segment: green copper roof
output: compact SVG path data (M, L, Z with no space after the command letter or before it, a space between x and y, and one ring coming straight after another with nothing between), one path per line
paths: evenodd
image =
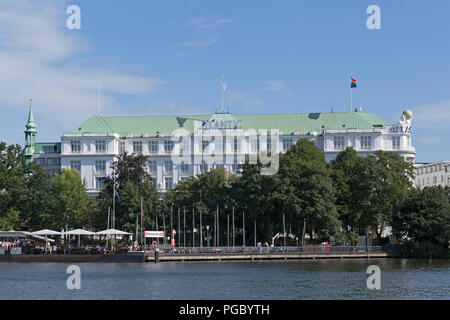
M33 133L32 132L36 133L36 124L35 124L32 110L32 106L30 103L28 119L26 126L27 132Z
M367 129L376 127L389 125L390 124L375 114L370 114L351 111L353 112L311 113L261 114L226 114L175 116L128 116L106 117L93 116L68 133L70 134L85 133L116 133L123 137L129 135L136 136L146 135L155 136L158 132L169 137L175 129L184 128L191 132L194 130L194 121L206 121L211 119L220 120L224 120L235 119L239 121L243 129L279 129L285 134L290 134L296 131L300 134L306 134L312 130L320 132L324 129Z
M109 127L107 125L101 117L97 115L94 115L71 131L69 132L72 133L113 133L114 131Z

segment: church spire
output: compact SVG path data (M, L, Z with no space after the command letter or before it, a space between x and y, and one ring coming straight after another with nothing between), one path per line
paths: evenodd
M36 134L36 123L35 125L32 109L32 103L31 105L32 100L30 97L30 102L29 111L28 120L26 126L27 131L31 132L35 132Z
M31 162L35 150L36 136L37 133L32 110L32 99L30 98L30 102L28 120L26 125L25 136L25 147L24 152L26 159L27 162Z

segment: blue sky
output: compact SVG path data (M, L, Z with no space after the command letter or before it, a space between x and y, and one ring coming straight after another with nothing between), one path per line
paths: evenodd
M97 82L101 83L102 113L106 115L196 114L212 113L219 107L222 72L227 84L225 104L233 113L275 113L344 111L349 102L349 78L352 73L359 86L353 92L353 105L362 107L364 112L376 113L389 122L396 122L405 108L412 109L414 113L414 130L413 143L417 151L417 161L450 160L450 1L362 1L252 1L172 1L40 0L5 0L0 3L0 139L9 143L23 143L29 96L33 98L33 108L40 141L58 141L60 136L97 111ZM66 7L76 3L81 9L81 30L67 30L66 25ZM374 4L381 8L381 30L370 30L366 27L367 7Z

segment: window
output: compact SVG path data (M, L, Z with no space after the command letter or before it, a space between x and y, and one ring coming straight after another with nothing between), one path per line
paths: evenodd
M79 170L77 171L81 172L81 161L71 161L70 164L70 168L72 169Z
M392 139L392 148L395 149L400 149L400 138L402 137L398 136L393 136Z
M222 139L216 139L215 142L215 152L218 153L223 153L224 143Z
M105 140L96 140L95 143L96 152L105 152L106 150L106 145Z
M152 184L156 187L157 187L157 179L155 177L151 177L150 179Z
M257 136L254 136L250 138L250 151L253 153L257 153L259 150L259 140Z
M282 142L283 146L283 150L286 151L287 151L291 148L293 144L292 139L283 139Z
M189 164L185 164L183 161L180 166L180 169L182 173L189 173Z
M234 137L233 146L232 152L233 151L235 153L239 152L238 151L238 141L237 137Z
M104 177L96 177L95 179L96 189L104 189L105 187L105 182L106 178Z
M368 150L372 149L372 137L370 136L361 136L361 149Z
M60 159L58 158L48 158L47 161L47 165L50 166L59 166L60 164Z
M345 137L343 136L335 136L334 139L334 149L337 150L344 150L345 148Z
M126 150L126 145L125 141L119 141L119 154L121 154L125 152Z
M149 153L155 154L158 153L158 141L154 140L150 140L152 141L149 141Z
M133 141L133 152L136 153L142 153L142 141Z
M210 141L204 141L206 140L202 141L202 152L208 151L207 150L207 149L210 143Z
M95 172L105 172L106 170L106 161L104 160L96 160L95 163Z
M185 152L190 152L190 142L189 137L185 137L187 136L180 138L180 154L183 154Z
M436 184L437 182L437 176L434 176L433 179L433 184Z
M45 154L51 153L49 154L53 153L56 153L57 151L57 146L43 146L42 149L43 153L47 153Z
M148 163L148 167L150 172L155 173L157 170L157 162L155 161L149 161Z
M272 151L272 145L271 136L267 136L267 151L270 152Z
M181 177L180 180L182 182L184 182L188 180L190 178L188 177Z
M172 173L173 171L173 165L172 161L168 160L166 160L164 166L164 171L167 173Z
M36 164L41 165L45 165L45 159L43 158L37 158L34 160Z
M208 166L205 162L202 162L201 166L200 164L200 171L202 174L207 172L208 170Z
M235 160L231 167L232 172L233 172L237 173L239 168L238 165L237 161Z
M72 140L71 143L71 152L74 153L80 153L81 151L81 141L79 140Z
M165 189L172 189L173 187L173 178L171 177L166 177L165 180Z
M170 140L166 140L165 142L164 140L164 149L166 153L171 153L173 150L174 146L174 142Z

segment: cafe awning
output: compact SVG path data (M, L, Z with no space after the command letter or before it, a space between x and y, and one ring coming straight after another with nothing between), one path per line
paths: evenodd
M96 235L129 235L131 234L123 231L122 231L114 229L109 229L107 230L101 231L96 233Z
M38 231L34 232L33 232L30 234L41 236L61 236L62 234L63 233L59 232L47 229L46 229Z

